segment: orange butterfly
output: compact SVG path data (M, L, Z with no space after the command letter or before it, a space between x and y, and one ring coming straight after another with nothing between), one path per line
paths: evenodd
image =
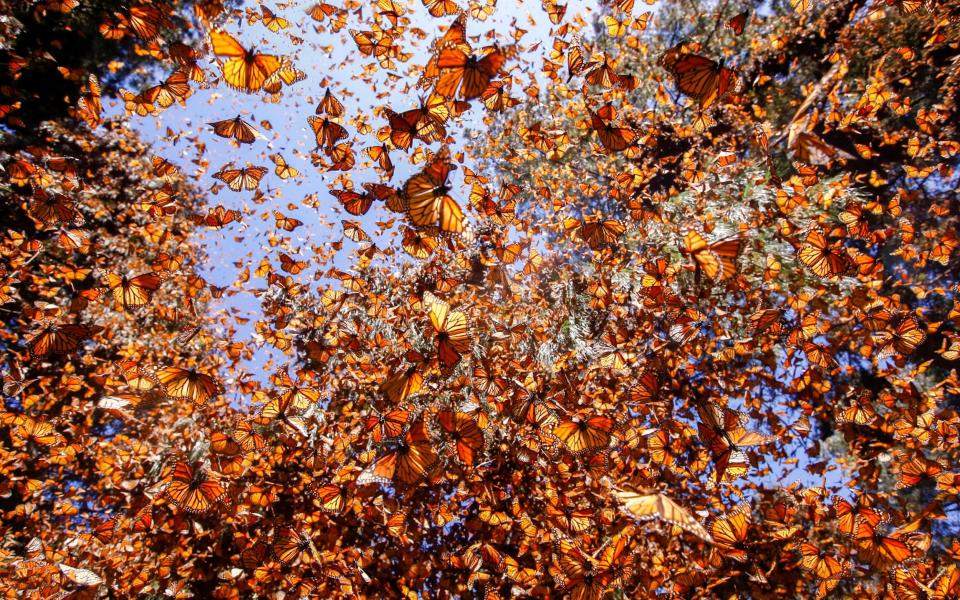
M804 243L800 247L798 251L798 259L819 277L837 277L846 273L850 266L850 260L847 254L839 243L829 243L821 231L814 229L809 232Z
M400 440L386 443L387 450L360 474L357 479L357 486L372 483L394 484L399 483L410 485L414 484L431 474L438 463L438 457L434 451L423 420L414 424Z
M195 464L190 464L184 460L175 464L165 479L165 494L177 507L192 513L204 513L210 510L214 504L222 501L227 495L227 491L219 482L215 475L206 471Z
M449 152L445 148L433 158L424 170L410 178L404 185L405 211L415 225L422 227L438 227L442 232L459 233L464 230L464 215L459 205L449 194L448 176L454 167L449 161Z
M162 282L162 277L155 273L148 273L130 278L114 274L107 274L107 287L113 296L114 302L118 310L127 310L145 305L150 302L153 293L158 289Z
M380 390L393 404L402 404L406 399L420 390L423 384L423 375L421 371L423 364L423 357L411 350L406 357L415 364L393 375L381 385Z
M311 494L319 504L322 511L333 513L338 513L342 512L346 505L349 493L349 488L342 486L333 484L329 484L312 489Z
M896 533L888 536L873 528L864 527L859 529L854 536L854 540L857 546L857 554L859 558L879 569L885 570L902 564L913 556L913 549Z
M480 97L487 88L493 78L497 76L507 57L496 45L485 48L482 55L475 55L459 46L442 49L437 57L437 65L439 76L435 89L438 94L446 98L455 98L459 89L460 96L464 101Z
M213 177L225 182L231 190L236 191L257 189L260 181L267 172L267 168L256 166L250 166L238 169L225 167L213 175Z
M10 432L11 439L16 447L22 447L30 443L42 446L52 446L60 444L65 441L62 435L58 433L51 423L38 419L34 419L25 415L17 415L14 420L14 426Z
M222 393L222 389L218 381L214 378L193 368L184 368L171 366L148 370L144 370L146 376L153 380L161 389L167 398L173 400L189 400L200 406L204 405L210 399Z
M476 453L483 449L485 442L482 431L471 415L463 412L448 410L442 410L437 415L437 420L441 428L447 435L450 444L454 446L459 460L466 465L473 465Z
M726 26L731 29L737 35L741 35L743 32L747 23L749 12L744 11L731 18L726 22Z
M608 104L600 108L597 112L587 109L591 119L591 125L596 132L604 148L612 152L621 152L633 144L638 137L632 128L615 125L609 122L615 118L616 114L612 106Z
M214 53L218 56L222 56L228 59L222 66L224 81L232 88L249 93L254 93L261 89L266 79L279 69L281 65L280 60L275 56L257 53L253 50L247 50L231 35L223 31L217 30L211 32L210 37Z
M288 164L282 155L278 154L273 154L269 156L275 165L275 174L284 180L291 178L295 178L300 175L300 171L296 168Z
M676 85L679 91L697 100L702 110L708 108L728 91L737 81L736 73L732 70L723 66L722 62L717 62L705 57L683 51L683 44L679 44L666 52L660 59L660 64L672 73Z
M263 85L263 90L268 93L273 94L279 93L284 85L289 86L297 82L304 80L307 76L305 72L298 69L293 66L287 58L281 61L280 67L264 80Z
M711 279L718 281L733 277L737 271L737 260L743 241L738 237L725 239L709 244L697 231L691 230L684 236L684 244L683 251L692 256L698 269Z
M331 190L331 194L337 197L348 213L357 216L361 216L367 213L373 203L374 197L367 193L359 193L352 190Z
M284 565L322 563L322 560L309 534L301 533L291 528L286 528L278 534L272 548L274 556Z
M325 151L329 153L333 150L334 146L339 140L347 138L349 134L343 126L333 121L326 117L322 118L315 116L309 116L308 121L315 134L316 142L319 147L323 147Z
M435 17L443 17L443 16L456 14L461 12L460 8L456 3L451 0L421 0L423 4L428 10L431 15Z
M144 99L150 103L155 103L164 109L170 106L176 101L182 101L189 97L192 91L188 81L188 74L183 71L176 71L161 84L149 88L143 92Z
M408 423L415 417L415 411L403 404L397 407L382 413L374 409L374 413L365 418L365 428L372 433L372 439L377 443L398 439L406 433Z
M252 144L257 138L263 139L263 135L250 124L242 119L239 114L235 118L208 123L216 134L222 137L235 139L240 143Z
M317 106L315 110L316 115L321 115L325 114L331 117L341 117L345 109L342 104L331 92L329 86L325 91L323 97Z
M849 567L846 562L842 562L830 553L808 542L804 542L799 545L800 561L801 568L811 572L822 580L834 580L839 579L845 576Z
M459 363L463 355L469 352L472 345L472 341L467 317L465 313L458 311L451 311L448 303L438 298L429 292L424 292L424 303L428 308L430 319L435 336L435 341L440 365L445 369L451 369Z
M441 96L433 95L426 101L422 101L419 107L399 113L386 108L385 113L389 123L389 139L398 148L404 150L409 149L414 138L419 139L426 143L430 143L443 140L447 135L444 125L450 114L449 107L446 100Z
M615 423L608 417L601 415L597 415L584 419L578 418L568 421L561 422L554 427L552 432L567 448L571 453L580 454L589 451L606 449L610 444Z
M740 507L727 515L717 520L712 524L710 532L716 548L723 556L731 558L739 562L747 561L748 555L744 548L746 544L749 526L749 507Z
M76 351L82 342L104 329L102 327L77 324L60 324L50 323L26 343L31 357L36 358L43 356L49 353L64 354Z

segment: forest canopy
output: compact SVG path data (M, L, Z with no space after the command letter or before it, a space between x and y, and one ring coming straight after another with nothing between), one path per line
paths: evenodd
M394 0L281 3L201 1L0 0L0 337L3 404L0 408L0 591L8 598L577 598L960 598L960 260L958 256L960 2L927 0L619 1Z

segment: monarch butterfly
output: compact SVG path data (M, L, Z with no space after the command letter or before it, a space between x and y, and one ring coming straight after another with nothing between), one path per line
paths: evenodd
M103 583L103 579L95 573L87 569L73 567L59 562L57 566L61 573L72 583L82 587L98 586Z
M61 193L51 193L37 189L29 205L29 212L31 217L48 225L60 223L75 226L83 225L85 221L81 213L77 210L76 205L69 197Z
M178 167L177 167L169 161L159 156L153 156L152 161L153 171L154 175L158 177L169 178L180 172Z
M279 17L270 9L265 5L260 4L261 13L260 20L270 31L275 33L290 26L286 18ZM248 18L248 23L251 24L258 19L250 20Z
M646 370L639 376L636 384L629 389L630 401L638 405L643 405L664 402L660 395L660 383L657 375L654 371Z
M609 589L620 584L624 577L628 577L632 563L630 555L626 550L628 537L618 534L599 550L599 557L595 558L582 550L577 543L558 531L555 531L556 562L549 567L549 571L558 586L569 593L570 597L582 600L599 600L604 597Z
M237 210L229 210L221 205L217 205L210 210L206 215L195 215L194 222L198 224L204 224L210 227L218 228L223 227L234 221L240 221L242 216Z
M62 443L65 441L62 435L56 430L52 424L46 421L32 418L25 415L18 415L15 422L15 427L11 429L10 434L12 440L15 446L20 447L26 446L29 442L41 446L54 446Z
M508 385L507 379L499 374L496 369L493 362L487 359L483 359L474 366L473 373L472 382L478 393L484 396L497 395L501 394L507 389Z
M441 17L460 13L461 9L456 3L451 0L421 0L423 5L427 8L430 14L435 17Z
M579 533L585 531L595 526L595 514L593 510L589 508L581 508L569 506L558 500L557 502L548 502L545 511L548 518L555 522L559 523L562 529Z
M196 465L181 461L174 465L166 480L165 494L178 507L191 513L204 513L210 510L213 505L223 500L227 496L227 491L219 482L215 476Z
M898 465L899 478L895 489L902 489L916 486L926 481L930 481L938 475L942 470L941 464L921 456L917 456Z
M222 137L235 139L240 143L252 144L258 138L263 138L263 135L250 124L237 115L235 118L208 123L216 134Z
M390 156L390 148L385 144L369 147L364 150L370 158L377 163L380 168L385 172L387 179L392 178L394 171L394 166Z
M483 433L475 420L467 413L449 410L442 410L437 415L437 420L441 428L447 435L451 443L455 448L459 460L466 465L473 465L476 453L483 449L485 442Z
M743 548L748 533L749 523L749 509L745 507L740 507L727 515L715 521L711 526L711 534L715 546L723 556L731 558L739 562L747 561L748 554Z
M117 515L103 520L94 519L91 523L91 532L94 538L104 544L110 543L114 538L119 528L120 519Z
M630 85L630 79L625 80L618 75L611 60L609 55L605 52L602 56L602 60L592 60L583 64L580 70L584 77L586 83L599 86L603 88L610 88L616 85L622 85L626 82L628 88Z
M145 305L150 302L153 293L158 289L162 282L162 277L155 273L147 273L131 278L114 274L107 274L107 288L112 294L117 310L127 310Z
M331 194L335 196L349 213L356 216L361 216L367 213L373 202L374 197L367 193L359 193L352 190L331 190Z
M736 83L737 79L736 73L722 64L702 56L685 52L681 43L667 51L660 59L660 64L672 73L676 85L679 91L693 98L699 102L701 109L708 108L728 91L730 87Z
M262 426L249 419L245 419L237 422L236 426L230 433L231 437L239 444L244 451L249 452L259 450L266 446L266 442L262 430Z
M706 528L681 506L675 502L669 497L657 492L640 493L616 490L616 495L627 512L642 521L656 519L680 528L708 542L713 540Z
M438 78L435 89L436 93L445 98L455 98L459 89L460 99L469 100L480 97L487 88L493 78L497 76L507 57L497 46L490 46L484 49L482 56L470 53L470 49L457 46L441 49L437 57Z
M855 398L852 398L849 405L841 410L837 418L838 423L852 423L856 425L868 425L876 419L877 415L870 402L869 394L865 393Z
M612 431L614 427L614 421L608 417L601 415L596 415L585 419L577 418L559 423L553 428L552 432L569 451L575 454L581 454L588 451L605 449L609 446L612 436Z
M906 355L915 351L926 339L926 332L921 328L917 319L912 315L901 313L892 316L889 322L892 331L887 330L875 332L872 336L882 345L880 355L884 356L896 352L902 355Z
M78 99L76 113L90 128L96 128L102 121L102 105L101 98L102 91L98 80L95 75L91 74L88 77L88 83L83 89L81 95Z
M369 483L399 483L411 485L430 475L438 463L438 458L433 449L422 420L414 424L407 432L401 440L387 443L387 451L366 468L357 478L357 485L363 485Z
M341 513L346 505L349 489L343 486L332 484L328 484L311 490L311 494L320 505L321 510L332 513Z
M840 222L846 226L848 233L852 236L860 238L868 238L870 234L870 226L862 207L858 204L850 203L837 215Z
M344 109L342 104L331 91L329 87L327 87L321 100L318 104L315 110L315 115L321 115L325 114L331 117L337 117L342 116Z
M276 228L291 232L303 225L303 222L297 219L289 217L278 211L274 211L275 223Z
M197 371L197 369L169 366L153 370L149 375L162 390L167 398L173 400L189 400L200 406L205 405L207 401L221 393L221 388L219 382L211 376Z
M509 90L502 81L494 81L488 86L480 96L480 100L489 111L494 112L501 112L520 103L520 99L509 96Z
M410 178L404 185L405 211L416 226L423 227L438 227L442 232L459 233L464 230L464 215L459 205L449 194L448 176L454 167L449 161L449 153L445 147L434 158L424 170Z
M848 569L849 565L841 561L825 550L822 550L816 546L808 542L802 542L799 547L800 559L800 566L804 569L811 572L822 580L832 580L839 579L845 576Z
M155 103L164 109L170 106L176 101L182 101L189 97L192 91L188 81L188 74L183 71L177 71L172 74L162 83L147 89L143 93L145 100L151 103Z
M743 241L738 237L730 238L709 244L698 232L691 230L684 235L684 252L692 256L698 269L711 279L718 281L733 277L737 271L737 260Z
M229 58L222 66L223 77L228 86L241 91L252 93L260 90L265 80L281 67L280 59L275 56L257 53L253 50L246 50L232 35L220 30L214 30L210 35L213 51L216 55Z
M726 26L732 30L738 36L742 34L745 28L749 14L748 12L744 11L731 18L726 22Z
M201 57L201 52L180 42L173 42L168 47L168 55L173 62L178 65L179 70L185 73L191 81L202 83L207 79L202 68L197 64L197 60Z
M300 81L304 80L307 76L305 72L294 67L288 59L284 59L281 63L279 68L263 81L263 90L268 93L273 94L279 93L284 85L289 86Z
M774 441L773 437L762 434L756 431L746 430L748 415L707 402L703 403L698 402L696 408L701 421L698 425L698 431L701 438L710 445L712 449L719 451L729 446L744 447L760 445Z
M685 344L689 341L701 335L704 328L709 324L706 315L694 308L688 308L681 313L674 315L672 322L668 329L669 338L674 342L678 344Z
M379 58L384 56L389 53L392 47L393 37L385 32L379 31L359 31L350 29L350 33L362 54Z
M406 401L408 397L417 393L421 388L423 384L423 376L420 370L419 360L415 364L400 372L395 374L388 379L381 385L380 390L393 404L400 404Z
M450 110L446 99L438 95L431 95L429 99L421 102L420 106L398 114L389 109L385 110L390 130L389 136L392 143L398 148L404 150L409 149L415 137L426 143L430 143L443 140L446 136L446 131L444 124L450 116Z
M277 560L286 565L295 563L300 564L311 564L315 561L319 564L322 560L311 538L308 534L301 533L291 528L286 528L277 535L272 547L273 553Z
M98 326L75 324L62 324L50 323L43 329L27 342L27 349L32 358L39 358L49 353L60 354L70 353L76 351L82 342L104 329Z
M909 559L913 556L913 549L902 539L896 534L888 536L877 530L865 527L858 530L854 536L854 540L857 546L857 554L859 558L879 569L888 569Z
M316 142L318 147L323 147L325 151L330 152L338 141L347 137L349 132L341 125L333 121L326 117L322 118L315 116L311 116L307 119L315 134Z
M631 127L616 126L609 122L616 115L611 105L606 105L595 112L588 108L587 111L591 118L591 126L597 133L603 147L612 152L621 152L630 146L636 141L637 135Z
M798 259L819 277L837 277L846 273L850 266L850 259L841 246L837 243L831 244L819 230L814 229L809 232L804 242L798 250Z
M859 496L853 504L842 498L835 496L832 501L837 521L838 531L844 535L853 536L859 532L860 527L864 526L872 530L882 523L886 522L889 517L885 512L867 505L863 496Z
M267 172L267 168L256 166L249 166L244 168L236 169L225 167L213 175L213 177L225 182L231 190L236 191L257 189L260 181Z
M449 304L441 300L429 292L424 292L424 303L428 308L429 316L435 336L435 340L440 364L444 369L451 369L457 365L465 353L469 352L472 342L467 317L465 313L458 311L451 311Z
M283 425L292 429L303 436L307 436L306 427L306 422L298 416L291 414L293 411L300 410L303 406L297 407L296 396L292 394L281 394L271 398L261 409L258 416L260 423L278 421Z
M406 406L400 406L384 412L377 411L365 418L365 428L372 433L373 440L377 443L398 439L406 433L408 424L415 415L415 411Z
M580 238L584 240L591 249L597 250L605 246L615 243L626 230L626 226L618 220L603 220L597 215L593 215L584 218L582 221L571 217L564 220L563 224L566 231L576 231Z
M404 7L393 0L377 0L376 5L381 10L379 14L387 18L393 26L396 26L400 17L404 15L406 11Z

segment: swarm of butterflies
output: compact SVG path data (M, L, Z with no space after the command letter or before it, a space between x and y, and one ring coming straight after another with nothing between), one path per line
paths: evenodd
M544 0L525 24L513 17L507 35L483 26L513 14L502 0L400 0L236 7L205 1L116 5L105 12L97 31L168 68L141 91L105 91L106 74L60 70L79 89L68 118L49 122L26 142L0 138L0 187L10 226L0 237L4 403L0 410L0 592L22 598L172 597L653 598L960 597L960 378L956 97L960 6L915 0L801 1L755 11L744 1L640 9L628 0L587 7ZM284 146L274 125L241 112L185 132L167 128L172 145L192 141L195 159L162 155L139 140L134 126L210 93L255 105L294 97L307 114L295 116L315 147ZM310 39L348 46L379 106L367 111L338 78L273 50L282 37L295 47ZM28 15L50 27L88 16L84 0L38 0ZM203 245L204 232L227 232L257 248L223 262ZM6 53L13 81L45 55ZM235 160L210 166L205 147L227 140ZM0 120L15 129L22 101L0 106ZM171 32L175 11L188 11L195 32ZM269 186L307 182L299 202ZM938 99L913 90L926 76L942 88ZM235 281L217 286L212 267L229 269ZM267 230L245 239L258 215ZM336 232L319 242L321 224Z

